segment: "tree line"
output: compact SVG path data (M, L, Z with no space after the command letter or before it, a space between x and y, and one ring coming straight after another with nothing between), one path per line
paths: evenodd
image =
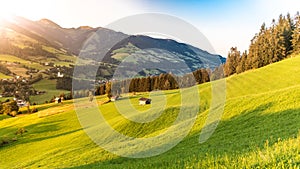
M253 69L259 68L267 65L273 63L277 62L286 58L292 54L300 54L300 16L298 11L293 19L288 13L286 16L280 15L276 22L274 18L272 21L271 26L267 27L265 23L263 23L260 29L259 33L256 34L251 41L248 51L241 52L235 47L231 48L228 54L226 62L223 66L225 76L229 76L236 73L241 73L248 70Z
M109 98L114 95L119 95L124 93L139 92L146 92L158 90L168 90L182 88L190 87L199 84L205 83L210 81L210 77L211 71L208 69L199 69L191 73L186 74L182 76L177 76L171 73L160 74L159 76L152 76L136 78L131 79L119 80L113 80L101 85L97 86L95 90L95 95L102 95L107 94Z
M11 73L11 71L4 65L0 63L0 73L2 73L6 75L10 75Z

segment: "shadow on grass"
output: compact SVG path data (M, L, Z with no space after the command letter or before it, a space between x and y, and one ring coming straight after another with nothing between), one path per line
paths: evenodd
M258 149L256 148L263 149L267 139L270 147L277 142L279 137L282 141L289 138L295 138L299 132L300 126L300 109L289 109L277 112L266 114L263 112L275 104L271 102L257 107L251 110L246 110L239 115L231 118L229 120L221 121L214 133L205 143L199 145L199 137L200 131L194 133L187 137L175 147L169 151L160 155L153 157L141 159L132 159L120 157L115 159L96 163L73 167L74 168L134 168L149 167L153 168L162 167L166 168L171 167L178 167L179 164L189 160L190 157L196 156L200 159L208 154L217 157L225 155L233 156L234 155L245 155L245 153L251 152Z
M58 137L65 135L66 135L82 130L81 128L75 130L63 132L58 133L62 128L64 126L60 126L60 124L66 122L66 120L57 120L54 122L46 122L29 125L24 128L28 130L28 133L26 139L21 142L24 143L40 141L53 138ZM32 133L35 136L31 136ZM48 135L50 136L47 136ZM31 138L32 137L34 138Z
M75 132L82 130L81 128L75 130L63 132L58 133L61 129L60 123L62 123L66 120L58 120L54 122L46 122L34 124L29 125L24 127L25 128L27 132L22 135L23 136L18 136L18 141L15 142L9 145L13 145L22 144L36 142L44 140L58 137L74 133ZM15 132L16 132L18 128L16 127L5 127L7 128L2 128L0 129L0 133L4 133L1 131L5 131L6 132L8 136L12 137L12 136L16 137ZM7 146L3 146L4 149Z
M61 133L54 135L42 137L31 139L29 139L23 142L23 143L32 142L42 141L43 140L50 139L58 137L63 136L74 133L78 131L80 131L83 129L78 129L74 130L66 132Z
M11 116L7 115L0 115L0 121L5 119L12 118Z

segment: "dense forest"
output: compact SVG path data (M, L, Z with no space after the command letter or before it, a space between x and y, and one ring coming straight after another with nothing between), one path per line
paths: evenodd
M117 80L112 81L105 83L107 84L102 84L96 87L95 95L100 95L106 94L111 95L117 95L125 93L136 92L146 92L158 90L168 90L189 87L210 81L209 74L210 70L206 69L200 69L190 73L183 76L177 76L170 73L161 74L158 76L152 76L122 80L117 81Z
M231 48L228 55L226 63L223 65L224 71L225 76L229 76L236 73L240 73L248 70L262 67L272 63L277 62L284 59L293 54L300 54L300 17L299 12L292 18L289 13L286 16L280 15L277 21L273 20L270 27L266 27L266 23L263 23L260 29L259 33L256 34L251 41L248 51L241 52L235 47Z
M110 80L106 82L96 85L94 81L84 80L79 80L68 77L58 78L56 86L57 89L72 90L72 82L76 84L73 88L74 93L72 94L75 98L88 96L88 91L94 90L95 95L102 95L106 94L111 95L118 95L131 92L145 92L157 90L168 90L189 87L210 81L210 77L211 71L208 69L200 69L188 74L181 76L177 76L171 73L160 74L159 76L138 77L130 79L116 80Z

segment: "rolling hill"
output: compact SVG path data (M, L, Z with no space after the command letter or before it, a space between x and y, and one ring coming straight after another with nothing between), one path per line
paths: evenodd
M62 104L48 104L37 106L39 113L0 120L0 138L11 142L0 147L1 160L0 164L1 168L299 168L300 162L300 85L299 73L300 55L259 69L249 71L238 75L234 75L226 79L226 103L222 119L212 136L205 143L199 144L199 135L206 119L210 105L211 97L211 83L202 84L197 86L201 98L200 103L201 107L196 120L189 134L175 147L169 151L153 157L138 159L134 159L117 156L101 148L91 141L82 129L75 112L73 102L69 101ZM103 96L97 97L97 102L106 120L115 130L128 136L144 138L154 136L163 132L170 126L177 117L181 101L179 90L172 90L161 93L166 96L166 106L163 113L155 120L144 124L130 121L117 112L114 102L103 104L107 99ZM149 97L149 93L141 93L135 96L123 96L129 98L130 103L140 112L132 115L137 117L150 115L156 116L157 112L151 109L151 105L145 106L139 106L137 100L142 96ZM88 103L87 98L83 98L77 102L81 104L76 110L84 110L86 114L91 113L92 109L87 108ZM21 136L13 134L21 127L28 131ZM161 100L155 99L156 95L152 92L153 105L161 104ZM190 88L185 90L187 95L194 96ZM117 103L122 105L128 104L125 98Z
M36 77L42 75L44 79L56 79L58 72L62 73L66 77L73 77L74 64L78 70L88 70L75 78L95 80L94 73L97 72L95 76L97 80L109 80L116 74L122 71L123 77L127 78L156 75L171 72L176 75L183 75L201 68L209 68L213 69L226 61L226 59L218 55L212 54L187 44L177 42L170 39L159 39L138 35L127 35L123 33L100 27L94 28L87 26L83 26L76 28L64 28L49 19L42 19L38 21L32 21L22 17L15 16L12 21L0 21L0 65L8 69L8 71L0 71L0 80L5 79L14 78L18 76L26 78ZM43 103L50 100L53 96L49 97L53 92L58 93L63 91L56 90L46 91L47 87L39 90L49 92L47 97L45 96L31 97L35 103ZM68 87L62 89L67 89L71 88L71 83Z

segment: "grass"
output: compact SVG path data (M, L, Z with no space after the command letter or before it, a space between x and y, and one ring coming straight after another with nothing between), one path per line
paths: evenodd
M7 100L7 99L12 100L14 98L12 97L0 97L0 102L3 102Z
M26 63L30 63L30 62L15 56L10 55L6 55L0 54L0 61L15 62Z
M133 53L134 53L139 50L138 48L130 43L128 44L124 47L119 49L114 50L112 53L113 54L112 58L116 59L120 61L121 61L128 56Z
M27 77L26 73L27 69L23 68L23 65L28 67L30 68L34 68L39 70L43 70L49 68L41 65L39 63L28 61L18 57L10 55L2 55L1 53L0 57L0 61L6 62L10 62L12 64L8 64L7 66L12 72L17 74L18 75L22 76ZM32 60L36 60L38 61L39 59L35 57L28 57L31 58ZM12 62L18 62L21 64L15 64Z
M43 65L42 65L38 63L34 62L30 62L32 63L26 63L22 65L25 65L26 67L33 68L39 70L44 70L50 67Z
M44 46L42 46L43 50L48 51L50 53L58 53L62 52L52 47L46 46L42 45Z
M11 116L5 115L0 115L0 120L7 119L7 118L11 118Z
M116 59L120 61L121 61L127 57L128 56L130 55L127 53L117 53L113 55L112 58Z
M19 76L25 77L29 77L29 76L27 73L26 75L27 69L18 64L13 64L6 67L12 72L13 73L14 73Z
M144 168L299 168L300 164L300 82L298 72L300 72L300 57L292 58L259 69L232 76L226 79L226 103L222 118L212 136L205 143L199 144L199 136L207 117L211 99L211 82L197 86L200 94L200 110L193 126L188 135L172 149L162 154L152 157L136 159L121 157L107 151L93 143L83 130L76 115L93 115L93 119L97 119L97 114L93 114L93 109L89 108L88 97L76 101L77 111L83 114L75 114L73 102L69 101L62 104L47 104L37 106L40 111L36 114L0 120L0 138L12 138L16 137L14 133L20 128L25 128L28 132L22 136L18 136L17 141L0 147L1 160L0 164L2 168ZM165 91L161 93L151 93L152 105L139 106L137 101L140 96L148 97L148 93L130 97L129 102L124 98L118 101L100 105L107 100L105 96L97 97L97 102L102 113L107 122L118 132L128 136L143 138L147 138L159 135L172 125L176 119L181 105L181 99L194 99L194 91L186 88L185 93L187 97L181 96L178 90ZM109 130L100 130L101 140L110 144L118 138L105 138L106 134L110 134ZM142 119L156 119L145 124L131 121L135 117ZM124 141L113 146L128 146L131 142ZM184 131L184 126L170 136L175 136ZM155 108L160 106L166 110L160 113ZM47 85L48 81L41 81L40 86ZM126 119L119 113L127 113ZM125 105L133 105L132 109ZM98 125L103 127L105 122ZM118 107L121 112L117 112ZM182 106L188 106L188 103Z
M59 54L59 59L61 60L65 60L72 61L74 64L77 59L77 57L73 56L66 55L62 54Z
M0 72L0 79L7 79L12 77L7 75L6 75Z
M39 91L46 91L46 93L45 94L32 96L30 98L31 103L35 103L40 104L45 103L45 101L50 101L54 96L58 96L63 93L65 93L66 94L70 92L65 90L60 90L56 89L56 80L52 80L44 79L34 84L33 85L34 88Z
M65 66L69 67L70 64L74 64L75 60L76 62L76 57L72 56L64 55L65 51L58 50L54 48L47 46L43 46L43 49L51 53L53 53L57 55L57 58L48 58L47 61L52 62L56 65L61 66ZM67 61L67 62L65 61L66 59Z

